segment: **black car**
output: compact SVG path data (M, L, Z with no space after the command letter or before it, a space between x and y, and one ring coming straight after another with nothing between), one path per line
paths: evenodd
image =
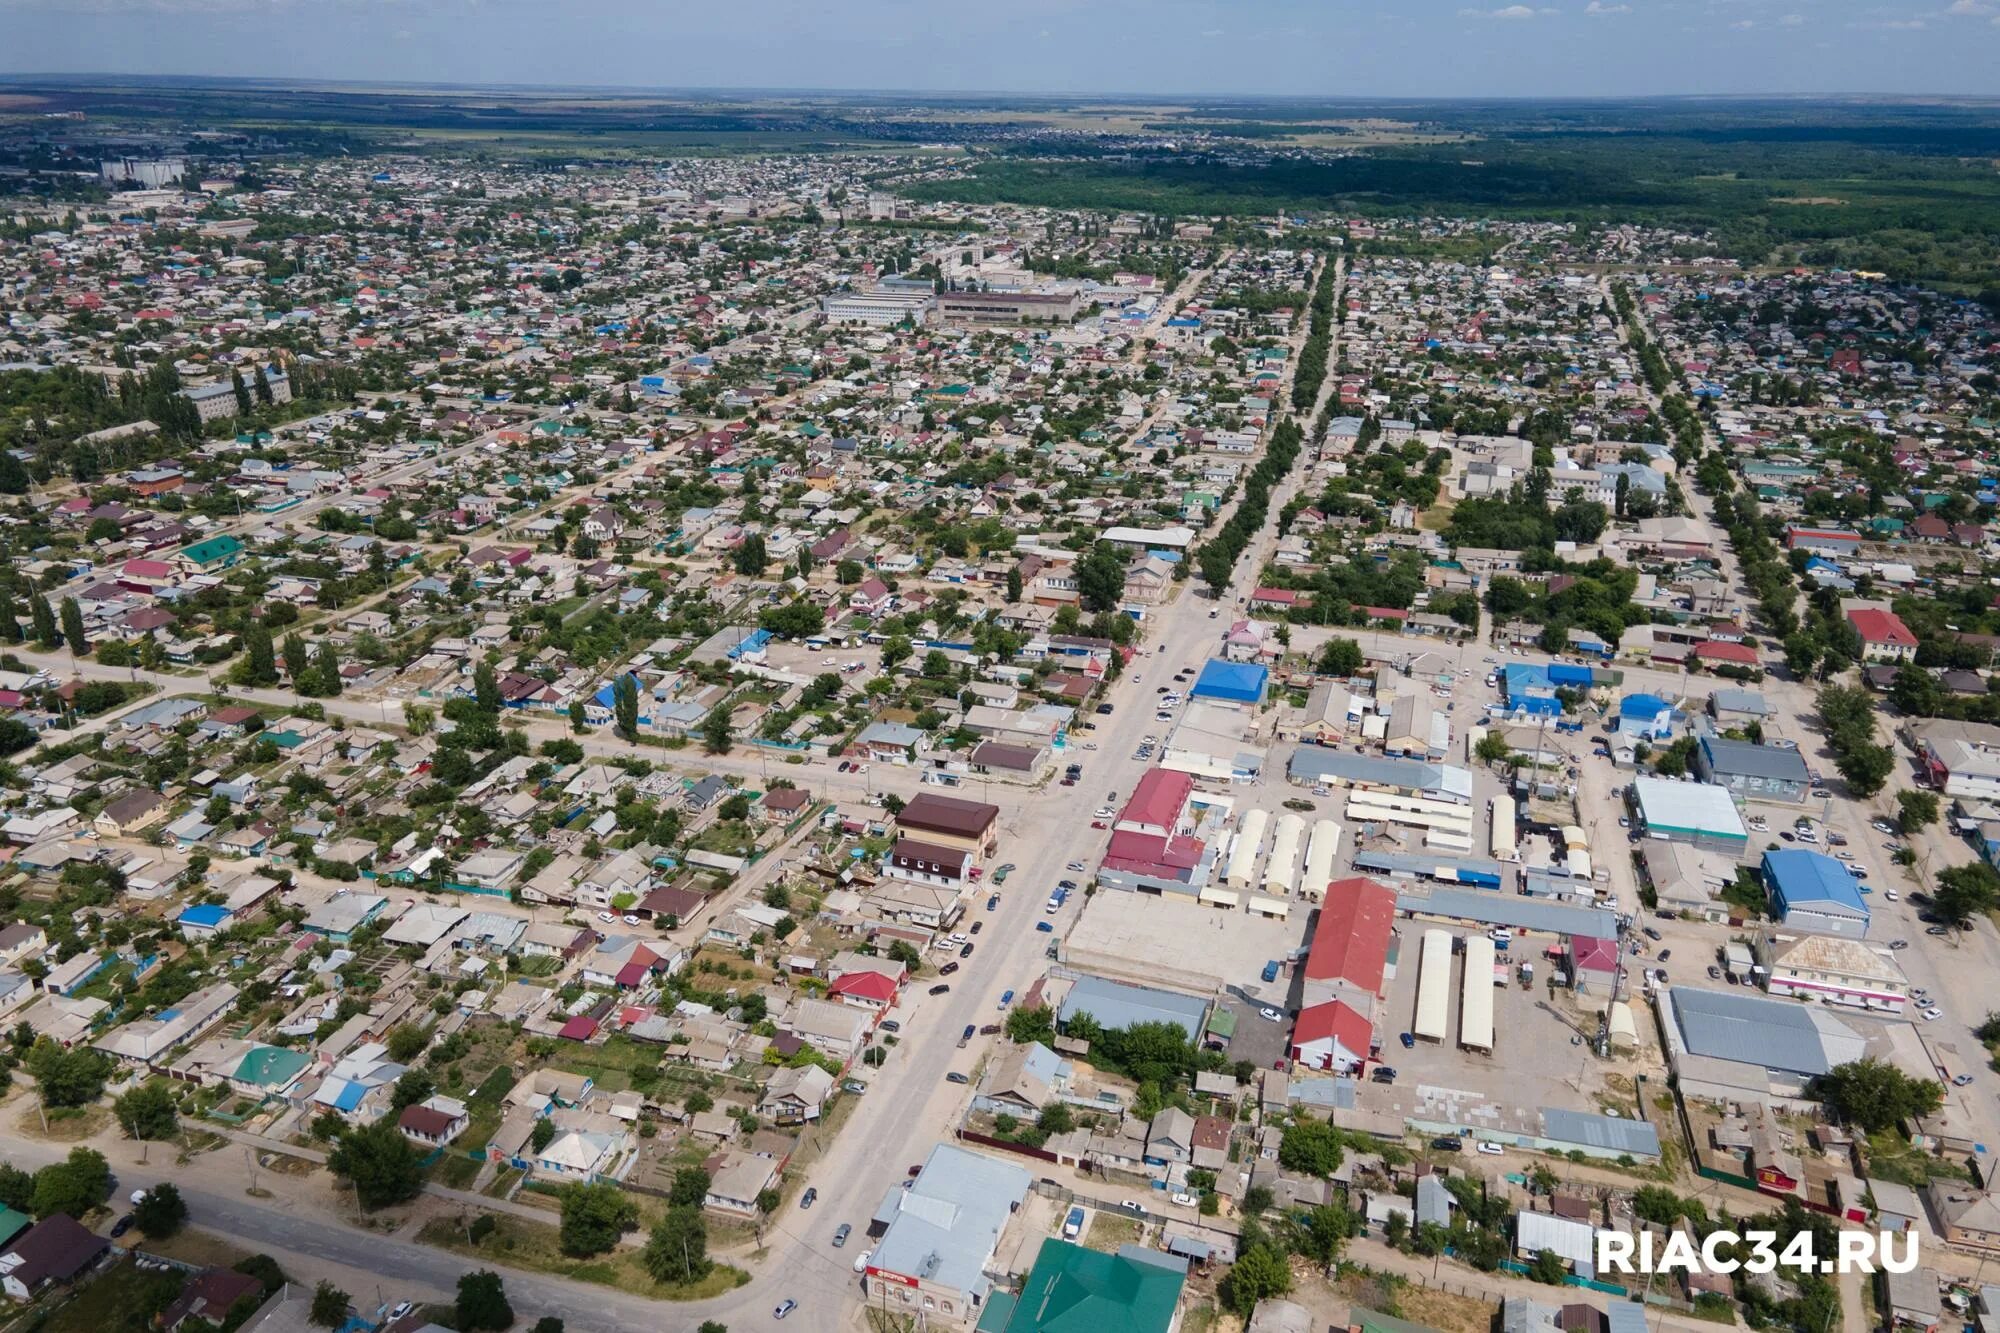
M135 1222L135 1214L127 1213L119 1218L112 1227L109 1234L114 1239L123 1236Z
M934 996L949 993L950 987L948 983L940 983L929 988L928 993Z
M1098 705L1095 711L1100 715L1108 715L1114 712L1113 705L1107 703Z
M1393 1067L1379 1066L1370 1073L1371 1080L1377 1083L1390 1084L1394 1082L1397 1076L1397 1071Z
M1659 941L1663 938L1661 934L1657 929L1649 926L1642 928L1642 933L1648 938L1654 941Z
M884 1019L879 1025L880 1030L887 1032L894 1033L900 1032L901 1026L899 1021L892 1019Z
M950 975L959 970L959 963L954 960L943 965L940 969L940 975Z
M1669 960L1672 952L1671 948L1667 948L1661 950L1657 956L1659 961L1664 962Z
M1453 1136L1441 1136L1430 1140L1430 1147L1436 1151L1457 1153L1462 1151L1462 1142L1460 1138Z
M983 921L976 920L971 923L969 933L973 935L979 934L983 928Z
M961 947L960 954L960 958L968 958L972 956L975 946L972 942L969 941Z

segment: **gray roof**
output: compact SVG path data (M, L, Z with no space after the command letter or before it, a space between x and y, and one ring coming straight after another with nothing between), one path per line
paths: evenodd
M1168 1022L1180 1025L1192 1041L1201 1031L1209 1005L1202 999L1166 991L1124 984L1092 976L1085 976L1077 980L1063 1000L1057 1019L1066 1025L1077 1013L1089 1013L1103 1029L1122 1030L1144 1022Z
M1417 1223L1431 1222L1448 1227L1453 1199L1438 1175L1428 1174L1418 1179L1415 1200L1415 1214Z
M1516 867L1491 859L1472 857L1454 857L1378 851L1357 851L1352 859L1355 870L1373 870L1384 874L1432 877L1442 870L1462 871L1494 876L1505 885L1511 878Z
M968 1292L985 1293L989 1284L982 1271L994 1253L1014 1207L1024 1199L1032 1178L1027 1171L1010 1163L942 1144L934 1146L919 1176L908 1190L891 1191L902 1198L893 1201L894 1217L870 1259L876 1268Z
M1691 1054L1809 1076L1820 1074L1865 1054L1866 1041L1838 1019L1811 1006L1728 991L1671 986L1668 997L1681 1042Z
M1770 716L1771 708L1760 692L1734 688L1715 689L1711 696L1712 707L1718 711L1728 711L1760 716Z
M1748 831L1728 791L1722 788L1699 783L1639 776L1632 784L1641 816L1647 827L1748 841Z
M1490 891L1436 887L1426 893L1398 892L1398 910L1493 925L1506 926L1569 936L1608 938L1617 936L1617 914L1602 909L1570 906L1555 902Z
M1657 1157L1661 1150L1659 1136L1653 1125L1645 1121L1604 1115L1557 1107L1542 1107L1541 1113L1544 1137L1563 1143L1640 1156Z
M1465 802L1471 801L1471 771L1449 765L1344 752L1330 747L1302 745L1296 747L1288 764L1288 777L1297 782L1319 782L1330 778L1341 782L1422 791L1444 799Z
M1810 781L1808 767L1797 747L1763 744L1704 736L1700 742L1706 750L1711 767L1716 773L1805 784Z

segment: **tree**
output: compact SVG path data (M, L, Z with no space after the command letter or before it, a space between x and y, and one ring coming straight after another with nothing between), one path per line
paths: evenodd
M316 658L316 667L320 692L329 697L336 697L342 693L343 683L338 659L333 643L322 643Z
M56 618L45 597L38 591L30 596L29 606L34 642L43 649L53 648L59 640Z
M61 631L65 642L74 655L87 652L89 645L80 606L75 597L66 597L62 599L60 610Z
M1282 1133L1279 1152L1280 1165L1286 1169L1321 1177L1330 1177L1339 1167L1344 1156L1339 1133L1327 1122L1309 1119L1300 1119L1287 1126Z
M702 734L705 751L712 754L728 754L733 747L734 735L731 710L726 700L713 707L702 723Z
M32 477L24 464L10 452L0 450L0 494L19 495L28 493L32 484Z
M1268 1244L1259 1244L1245 1250L1220 1285L1218 1293L1225 1307L1246 1320L1261 1300L1285 1294L1291 1289L1291 1273L1283 1255Z
M1893 1127L1905 1119L1935 1113L1943 1103L1943 1087L1932 1078L1913 1078L1894 1065L1872 1056L1842 1064L1814 1078L1808 1088L1836 1118L1858 1126L1870 1134Z
M897 664L908 659L913 654L913 647L909 638L902 635L892 635L885 642L881 650L881 665L884 672L891 671Z
M410 1068L401 1075L392 1089L391 1100L391 1110L399 1112L410 1106L420 1104L433 1096L436 1090L435 1083L431 1075L421 1068Z
M556 1136L558 1130L553 1121L544 1117L537 1119L531 1129L530 1142L533 1149L538 1153L545 1149Z
M1328 641L1321 650L1315 667L1319 673L1344 678L1353 677L1361 671L1365 660L1362 650L1355 640L1343 638L1336 638Z
M1007 600L1009 604L1018 604L1021 599L1024 590L1022 577L1018 565L1013 565L1008 568L1006 587Z
M1107 542L1098 542L1088 555L1075 563L1074 570L1080 604L1083 610L1094 614L1116 610L1122 598L1126 579L1126 562L1116 547Z
M1894 770L1895 764L1894 754L1888 747L1872 743L1862 743L1843 747L1837 746L1835 766L1849 786L1860 796L1871 797L1880 790Z
M1939 816L1939 801L1935 792L1906 789L1896 793L1896 799L1899 809L1899 825L1906 835L1935 823Z
M481 1330L504 1330L514 1323L515 1314L506 1297L502 1277L490 1270L480 1270L460 1276L457 1284L456 1323L460 1333L477 1333Z
M239 367L231 369L231 383L238 416L248 416L253 408L250 392Z
M622 1189L607 1182L571 1185L564 1193L561 1202L560 1245L563 1253L575 1257L586 1257L606 1252L616 1245L620 1236L636 1227L639 1219L636 1205Z
M1551 1285L1562 1285L1569 1272L1568 1264L1562 1257L1552 1250L1546 1248L1539 1251L1528 1268L1527 1275L1531 1280Z
M637 740L639 716L638 689L636 679L628 673L622 673L613 681L613 697L614 729L619 736L629 742Z
M396 1204L413 1197L421 1190L423 1180L419 1156L413 1144L399 1131L394 1118L385 1117L369 1125L348 1131L337 1143L328 1157L328 1167L354 1185L358 1202L365 1210Z
M189 1212L187 1205L174 1184L163 1182L150 1189L133 1211L134 1223L149 1239L160 1240L176 1234L186 1222Z
M1479 761L1488 765L1500 764L1509 760L1514 752L1506 737L1497 730L1485 732L1474 748L1474 755Z
M551 1315L540 1318L533 1326L530 1333L565 1333L564 1321L556 1316Z
M242 642L245 654L241 676L242 683L253 686L266 686L278 684L279 678L276 663L276 651L269 629L258 622L252 622L242 632Z
M496 717L503 706L494 669L490 662L482 661L476 665L474 673L474 698L479 711Z
M707 1171L697 1166L677 1168L671 1183L669 1199L670 1205L699 1207L703 1205L711 1184L711 1177Z
M309 1321L317 1326L333 1329L341 1327L346 1322L350 1300L348 1293L335 1287L330 1281L321 1280L315 1289L308 1315Z
M88 1047L65 1049L52 1041L44 1039L37 1042L27 1056L26 1065L37 1081L42 1105L49 1109L77 1107L95 1102L102 1095L105 1079L104 1056Z
M129 1138L139 1141L163 1140L171 1137L179 1130L175 1099L165 1083L149 1082L140 1085L120 1096L114 1101L114 1113L121 1127Z
M744 538L732 556L732 566L737 573L752 577L760 576L769 561L765 539L761 534L751 533Z
M709 1272L711 1265L706 1252L707 1238L705 1224L698 1207L681 1205L669 1207L652 1229L641 1256L643 1265L656 1282L663 1284L686 1284L698 1281Z
M1938 873L1931 904L1932 910L1947 926L1960 926L2000 905L2000 875L1984 864L1973 863L1949 868Z
M64 1161L43 1167L35 1173L30 1209L39 1220L60 1213L79 1219L103 1201L110 1192L112 1174L104 1157L92 1149L79 1147L71 1150Z
M1356 1232L1356 1215L1341 1206L1322 1206L1311 1209L1298 1229L1298 1249L1323 1267L1330 1267L1338 1261L1345 1244Z
M0 1163L0 1205L24 1213L30 1213L33 1207L34 1179L29 1173L11 1164Z
M421 1054L429 1044L429 1034L421 1027L413 1023L404 1023L397 1026L388 1033L385 1045L389 1058L396 1063L407 1065Z

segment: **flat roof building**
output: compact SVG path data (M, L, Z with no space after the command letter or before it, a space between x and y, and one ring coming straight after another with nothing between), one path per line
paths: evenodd
M1032 1179L1027 1171L1013 1164L944 1144L934 1146L910 1188L891 1187L873 1220L887 1227L866 1265L871 1302L879 1301L896 1310L968 1325L980 1317L992 1284L986 1275L1012 1213L1024 1199Z
M1871 911L1846 865L1834 858L1808 849L1771 849L1763 854L1761 872L1776 918L1790 929L1857 938L1866 937Z
M1747 848L1748 831L1728 791L1718 786L1641 776L1632 782L1632 800L1640 826L1648 835L1739 855Z

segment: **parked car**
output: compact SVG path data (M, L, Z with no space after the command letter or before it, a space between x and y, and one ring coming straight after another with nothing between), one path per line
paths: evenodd
M817 1199L817 1187L809 1187L802 1195L800 1201L800 1209L809 1209Z
M901 1032L901 1025L898 1020L890 1019L884 1019L879 1026L882 1031L893 1033Z
M1463 1147L1461 1140L1454 1136L1440 1136L1430 1140L1430 1147L1437 1151L1457 1153L1462 1151Z
M114 1224L110 1232L110 1236L115 1239L125 1234L135 1222L135 1214L127 1213L119 1218Z
M927 993L933 996L945 994L949 992L951 986L947 983L940 983L930 987Z
M944 964L940 969L940 975L950 975L959 970L960 964L955 961L951 961Z
M1000 903L1000 895L996 894L989 895L986 906L986 911L991 912L997 910Z
M858 1274L866 1272L873 1250L865 1250L856 1257L853 1266L853 1271Z
M832 1243L834 1248L839 1248L843 1247L851 1233L851 1225L847 1223L842 1223L837 1228L834 1234Z
M1478 1153L1485 1155L1504 1155L1504 1149L1500 1144L1487 1141L1480 1141L1476 1146Z
M959 1085L964 1085L969 1084L969 1077L965 1074L957 1071L953 1071L947 1074L946 1079L948 1083Z
M774 1309L774 1319L782 1320L799 1307L796 1300L787 1298Z
M974 920L969 927L969 934L974 935L978 935L983 928L983 921Z
M1974 1081L1974 1077L1970 1074L1961 1074L1952 1079L1953 1086L1962 1087L1969 1085Z
M1406 1031L1400 1034L1400 1039L1402 1046L1406 1049L1413 1049L1416 1043L1414 1035L1410 1032Z
M1267 1006L1259 1009L1260 1016L1268 1021L1279 1022L1283 1021L1284 1015L1278 1009Z
M1037 922L1035 927L1036 931L1043 933L1053 933L1053 925L1049 921L1043 920Z
M972 956L976 947L972 942L968 941L960 948L960 958L968 958Z

